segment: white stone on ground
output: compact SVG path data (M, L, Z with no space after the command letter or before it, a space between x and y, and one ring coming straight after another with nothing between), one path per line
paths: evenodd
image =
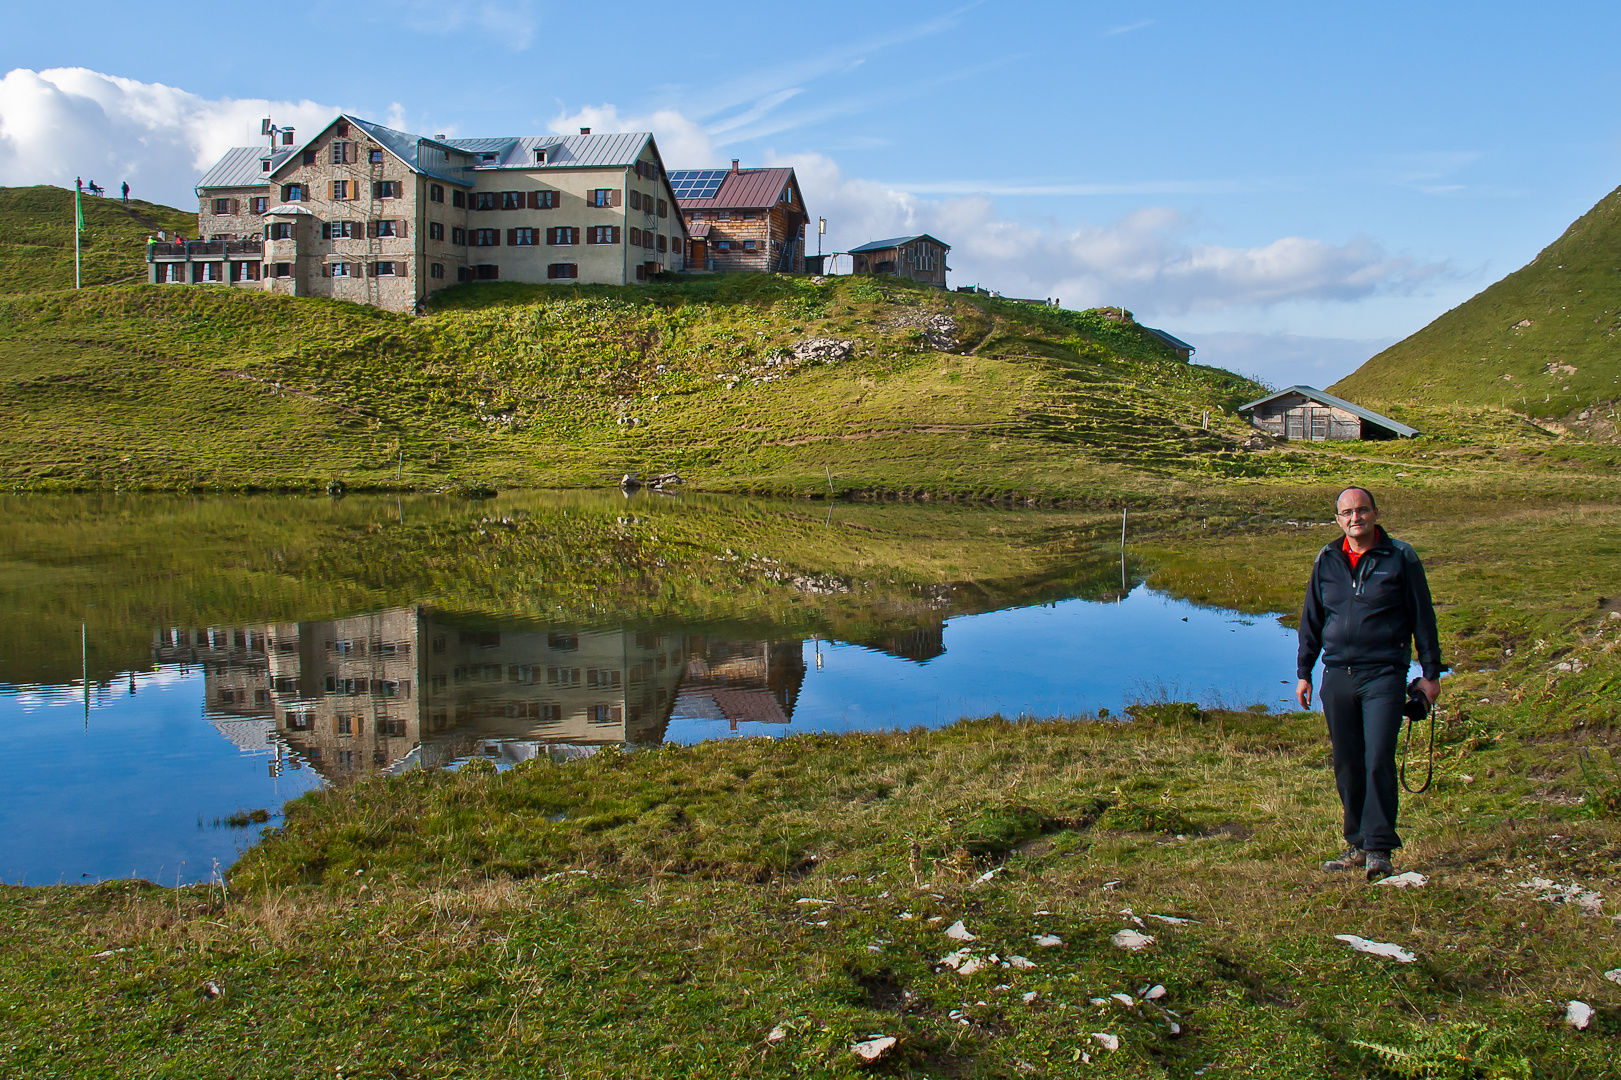
M874 1036L865 1041L852 1044L850 1048L852 1053L864 1063L870 1064L879 1061L898 1043L894 1037L884 1036Z
M1578 1030L1583 1030L1587 1028L1595 1012L1591 1006L1584 1002L1572 1000L1567 1003L1565 1020L1574 1028Z
M1399 963L1408 963L1416 961L1416 955L1394 944L1377 942L1351 934L1340 934L1335 937L1351 946L1355 950L1373 955L1394 959Z
M1111 936L1112 943L1118 947L1130 951L1139 951L1154 943L1155 939L1152 935L1147 935L1131 929L1124 929Z
M1414 871L1410 871L1399 874L1385 877L1376 882L1375 885L1399 888L1419 888L1427 885L1429 881L1428 877Z
M963 921L959 919L946 929L945 935L955 940L970 942L977 940L977 936L967 930Z

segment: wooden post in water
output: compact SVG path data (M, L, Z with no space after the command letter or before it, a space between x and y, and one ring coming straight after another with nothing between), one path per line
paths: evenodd
M1123 551L1126 544L1128 508L1123 507L1122 514L1122 522L1121 545Z

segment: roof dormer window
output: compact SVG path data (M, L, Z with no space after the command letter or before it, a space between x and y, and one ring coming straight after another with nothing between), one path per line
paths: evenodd
M484 162L496 162L496 155L493 153L485 153L481 155L481 160Z
M536 148L534 151L535 164L540 165L546 164L546 150L543 148Z

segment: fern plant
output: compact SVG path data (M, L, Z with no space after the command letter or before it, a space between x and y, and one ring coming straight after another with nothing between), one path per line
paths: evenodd
M1465 1023L1432 1028L1415 1025L1409 1027L1407 1045L1399 1046L1360 1040L1351 1040L1351 1045L1368 1052L1375 1058L1381 1071L1393 1076L1415 1080L1530 1080L1532 1074L1529 1059L1512 1051L1503 1032L1493 1032L1483 1024Z

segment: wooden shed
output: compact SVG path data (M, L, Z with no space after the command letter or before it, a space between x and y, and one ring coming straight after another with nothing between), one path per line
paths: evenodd
M1383 440L1414 437L1421 433L1417 430L1331 394L1306 385L1295 385L1267 397L1242 405L1239 412L1249 412L1253 426L1280 438L1307 441L1347 440Z
M892 274L942 288L946 288L947 256L951 247L938 239L925 234L875 241L850 249L853 274Z

